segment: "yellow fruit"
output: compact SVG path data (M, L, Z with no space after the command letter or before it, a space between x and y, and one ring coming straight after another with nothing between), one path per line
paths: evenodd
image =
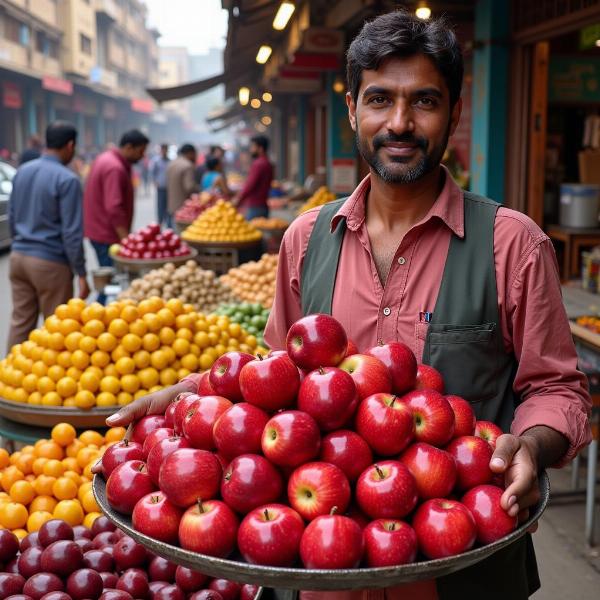
M52 513L57 503L57 500L51 496L39 495L34 498L29 506L29 511L32 513L39 511L46 511Z
M71 457L76 458L79 451L85 446L79 439L75 439L72 443L68 445L66 449L66 453L67 457Z
M79 349L89 355L90 355L96 350L97 346L97 342L95 337L88 335L86 335L80 339L79 344Z
M79 349L77 349L72 353L71 360L73 366L83 371L89 364L90 358L88 354Z
M83 498L87 492L92 490L92 482L87 482L81 484L78 490L77 496L81 503Z
M64 369L68 369L71 365L71 352L67 350L63 350L65 351L60 352L57 357L57 364L64 368Z
M68 479L74 482L78 488L81 483L81 476L78 471L72 470L65 470L63 477L64 478ZM76 466L77 470L79 470L79 466L77 463ZM75 462L76 464L76 459Z
M109 392L100 392L96 397L96 405L99 407L103 407L114 406L118 403L115 395Z
M29 516L26 508L23 504L12 502L8 502L0 504L0 525L4 528L12 530L25 527Z
M98 517L102 516L103 515L99 512L91 512L84 516L83 524L86 528L91 529L94 522Z
M60 501L61 500L69 500L75 498L77 494L78 485L71 479L67 477L60 477L56 479L53 485L53 496Z
M202 353L200 356L199 361L199 366L202 371L210 369L215 359L213 359L210 355L206 353Z
M27 531L31 533L39 530L43 524L50 520L54 518L52 512L39 510L40 511L32 511L29 515L26 522Z
M177 356L181 357L189 353L190 345L189 341L183 338L179 338L174 341L172 348Z
M138 337L142 337L148 332L148 328L145 322L140 318L132 322L129 326L129 332L138 336Z
M86 513L96 512L100 512L101 510L97 503L91 490L84 494L82 500L81 498L81 503L83 508Z
M63 400L59 394L55 391L51 391L43 395L41 401L41 405L46 406L60 406L63 404Z
M80 503L76 500L60 500L53 511L53 518L62 519L72 526L83 524L84 513Z
M158 350L151 353L151 366L160 371L164 370L168 364L168 357L163 350Z
M43 473L43 468L45 464L49 459L42 457L40 458L35 458L35 459L32 465L32 470L33 474L37 476Z
M151 358L150 353L146 350L138 350L132 357L135 363L137 369L143 369L149 366Z
M129 331L129 324L123 319L117 318L110 323L108 327L108 332L117 338L121 338L126 335Z
M164 324L158 315L153 313L148 313L143 316L143 320L146 324L149 332L158 332L162 328Z
M79 380L82 374L82 370L79 369L73 366L68 368L65 375L77 381Z
M160 348L161 344L160 334L158 335L155 333L147 333L143 338L142 342L144 350L149 351L147 352L152 352ZM160 330L162 332L164 328Z
M177 298L171 298L166 303L166 308L170 311L176 316L183 313L184 309L183 308L183 304L181 300Z
M161 385L166 386L174 385L178 380L176 371L172 368L169 368L161 370L159 378Z
M28 505L34 498L36 494L32 484L24 480L14 482L9 491L9 495L14 502L20 503L24 505Z
M159 380L159 374L157 370L151 367L148 367L138 372L138 376L141 386L146 389L149 389L158 384Z
M82 338L84 337L82 333L78 331L68 334L65 338L65 346L67 350L73 352L79 348L79 344Z
M124 349L122 345L119 345L112 351L111 356L112 361L116 364L121 358L129 358L130 354Z
M56 389L58 393L62 398L66 398L73 395L77 392L77 382L70 377L63 377L57 382Z
M75 405L79 408L92 408L95 404L95 396L91 391L87 390L80 390L75 396Z
M64 349L64 337L62 333L58 332L53 332L55 333L50 334L49 338L48 343L49 348L56 351L60 351ZM61 325L62 328L62 322Z
M79 472L79 466L77 462L76 458L67 456L61 461L65 470L65 474L68 471L72 471Z
M56 386L55 382L51 378L47 376L43 376L38 379L37 386L37 390L43 395L49 392L55 391Z
M101 379L100 384L100 390L103 392L108 392L112 394L117 394L120 390L120 381L118 377L112 376L106 376Z
M52 488L56 478L42 474L37 477L32 483L33 486L38 496L52 496Z
M66 337L71 333L75 332L80 330L80 325L78 321L70 318L62 319L59 329L61 334Z
M67 304L60 304L60 305L56 307L54 313L58 318L62 320L70 317L69 308Z
M131 403L133 401L133 397L130 393L122 391L117 396L117 402L119 406L124 406Z
M127 374L122 376L120 381L121 385L121 389L126 392L133 394L140 388L140 381L137 375Z
M105 307L100 304L96 302L84 308L81 313L81 320L84 324L92 320L102 320L104 316L105 311Z
M8 452L5 448L0 448L0 469L3 469L8 466L10 460L10 456Z
M81 389L92 392L96 392L100 385L100 379L95 373L86 372L82 374L79 382Z
M110 352L116 348L118 341L116 337L110 332L105 332L100 335L97 339L97 346L99 350L106 352Z
M91 364L96 367L103 368L109 364L111 360L110 354L104 351L97 350L91 354Z
M175 314L166 307L159 310L157 314L161 320L164 326L172 326L175 322Z
M98 432L90 429L91 430L85 430L79 437L79 439L84 445L89 446L94 445L100 448L104 443L104 436Z
M109 376L118 377L119 374L114 364L112 363L111 363L104 368L103 373L104 376Z
M29 393L37 390L37 386L38 378L35 374L31 373L23 377L22 386L25 391Z
M118 359L115 365L117 370L121 375L125 375L133 373L135 369L135 363L132 358L128 357L123 357Z
M61 322L59 318L55 315L51 315L45 320L44 325L48 333L52 333L59 332L60 328L60 324Z
M124 437L127 430L123 427L115 427L108 429L105 435L106 443L111 442L116 442L121 441Z
M105 326L103 321L99 319L91 319L83 325L82 331L86 336L90 336L93 338L98 338L105 330Z
M62 476L65 470L65 468L61 461L57 459L48 459L44 465L42 470L44 475L56 478Z
M162 327L158 335L161 344L169 346L172 345L176 338L175 332L172 328L168 327Z
M35 450L36 456L40 457L44 457L50 459L62 460L64 458L64 454L63 450L56 442L49 440L44 440L38 445L36 444Z
M74 441L76 437L76 430L71 424L67 423L59 423L52 428L51 435L51 439L61 446L66 447Z
M122 308L120 315L121 318L128 323L131 323L136 320L139 316L138 310L135 306L129 305Z

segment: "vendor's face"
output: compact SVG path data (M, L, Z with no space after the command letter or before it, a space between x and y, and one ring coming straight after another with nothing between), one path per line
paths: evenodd
M448 89L441 74L430 60L422 54L404 58L395 57L385 60L377 70L366 70L362 72L362 79L356 104L349 93L346 97L351 125L356 134L359 151L374 173L387 183L404 184L418 180L436 168L441 161L449 139L458 124L461 108L461 100L450 110Z

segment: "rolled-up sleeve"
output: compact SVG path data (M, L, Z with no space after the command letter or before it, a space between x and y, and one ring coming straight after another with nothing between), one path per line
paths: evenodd
M60 183L60 201L61 233L64 250L72 270L79 276L84 276L86 272L83 245L83 221L82 190L79 180L75 178L70 178Z

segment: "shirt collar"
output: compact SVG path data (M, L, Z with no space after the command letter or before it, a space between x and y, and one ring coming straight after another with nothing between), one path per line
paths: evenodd
M447 169L442 165L445 175L445 183L438 197L428 213L419 224L425 223L434 217L438 218L460 238L464 237L464 214L463 191L455 182ZM365 205L370 186L370 173L359 184L355 190L331 220L331 232L335 230L342 218L346 218L346 225L349 230L356 231L362 226L365 220Z
M112 148L108 151L110 152L124 165L126 169L131 170L132 165L125 159L117 148Z
M43 153L40 158L47 160L48 160L61 164L59 158L56 156L52 154L47 153Z

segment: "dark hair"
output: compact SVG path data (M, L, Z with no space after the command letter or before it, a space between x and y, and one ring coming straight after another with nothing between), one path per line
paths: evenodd
M140 131L136 129L134 129L124 133L120 139L119 146L122 147L129 145L136 147L147 145L150 141L148 137Z
M216 169L220 162L220 159L216 157L212 156L211 156L206 159L206 166L207 170L211 171Z
M251 138L251 142L262 148L265 152L265 154L268 150L269 144L269 140L266 136L258 135Z
M224 154L224 149L219 145L211 145L209 149L209 153L212 154L213 154L218 151L219 151Z
M192 153L196 153L196 149L195 148L192 144L187 143L185 144L184 144L180 147L178 152L180 155L184 155Z
M67 145L71 141L76 142L77 138L77 131L74 125L66 121L54 121L47 126L46 133L46 146L50 149L61 149Z
M357 101L363 70L377 70L384 59L395 56L404 57L422 54L431 60L444 79L449 90L450 106L454 106L460 97L463 77L463 59L460 45L452 28L445 17L427 20L422 20L405 10L401 9L394 12L382 15L365 24L347 51L347 82L353 101Z

